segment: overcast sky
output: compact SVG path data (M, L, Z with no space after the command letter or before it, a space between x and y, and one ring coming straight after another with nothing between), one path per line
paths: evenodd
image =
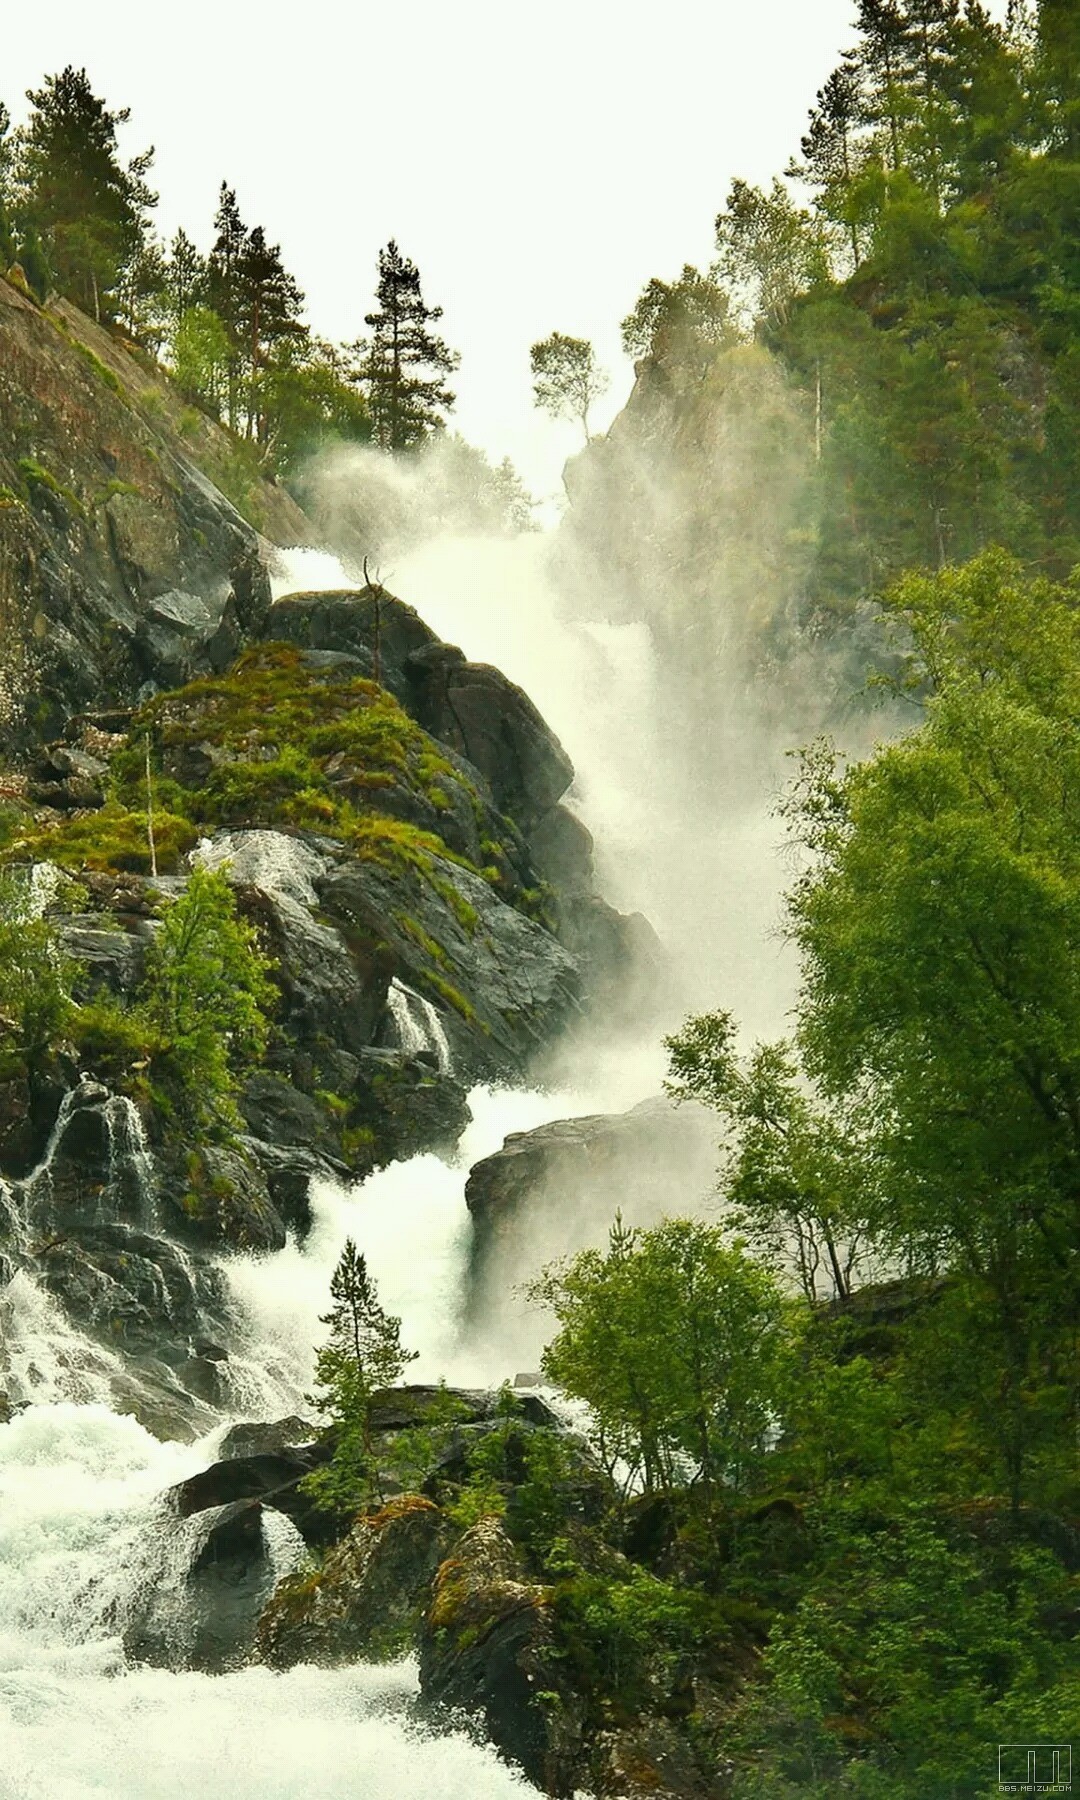
M497 457L511 453L537 492L551 490L575 434L570 427L546 426L532 414L527 347L554 328L594 339L614 377L601 425L625 396L631 376L619 350L618 325L646 280L710 258L713 221L734 175L766 180L796 149L807 109L850 36L854 0L659 0L399 0L373 5L293 0L286 6L235 0L97 7L80 0L14 7L5 21L0 90L18 118L25 89L68 62L83 66L112 105L132 107L125 149L155 144L160 227L168 236L180 223L206 248L220 180L235 186L245 221L264 225L308 294L308 319L323 336L355 338L370 307L378 248L392 235L420 267L429 301L445 306L444 335L462 354L456 427Z

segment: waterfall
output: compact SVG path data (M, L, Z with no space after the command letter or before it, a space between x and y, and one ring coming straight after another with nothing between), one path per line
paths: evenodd
M400 1050L411 1057L425 1052L434 1057L441 1074L451 1070L451 1051L439 1014L431 1002L395 978L391 982L386 999Z
M418 1681L413 1663L277 1673L257 1667L215 1676L132 1665L123 1652L123 1632L149 1592L161 1595L166 1611L203 1524L182 1524L159 1503L165 1489L212 1461L226 1418L268 1419L305 1411L332 1273L347 1235L364 1251L385 1307L401 1316L403 1344L419 1352L415 1378L496 1384L521 1368L517 1338L480 1342L463 1334L462 1305L472 1232L463 1192L469 1167L515 1133L557 1118L628 1105L656 1088L658 1055L622 1069L606 1049L578 1059L589 1083L535 1092L482 1088L469 1095L473 1120L455 1157L419 1156L349 1186L317 1185L310 1236L274 1255L222 1258L218 1269L230 1316L218 1430L191 1446L159 1442L123 1411L122 1360L84 1336L23 1266L0 1294L0 1385L19 1409L0 1429L0 1796L5 1800L412 1800L521 1800L534 1790L494 1755L467 1736L427 1736L410 1716ZM503 561L478 569L479 598L469 619L453 611L467 584L451 582L447 611L431 608L432 623L469 652L502 663L552 716L581 768L580 802L587 820L615 819L639 847L646 835L639 800L663 784L638 788L639 760L652 753L646 724L628 735L627 718L644 721L652 670L639 633L603 644L554 622L549 607L531 605L536 546L525 542L511 551L524 582L520 606L507 607ZM97 1104L105 1117L108 1185L148 1227L155 1214L155 1171L133 1106L83 1089L67 1097L38 1169L0 1207L46 1199L54 1161L75 1105ZM286 908L315 906L321 865L316 851L280 833L234 832L200 846L199 859L274 893ZM402 1051L450 1072L451 1052L439 1012L427 999L395 980L388 993L388 1025ZM280 585L331 585L346 579L331 558L294 557ZM422 605L439 582L415 561L399 585ZM271 1547L280 1569L298 1546L285 1530ZM647 906L649 896L628 883L614 896Z
M152 1227L157 1221L157 1186L155 1164L147 1142L143 1120L136 1106L127 1096L111 1095L103 1109L108 1133L109 1155L108 1193L116 1212L132 1216L143 1226Z
M523 1800L532 1790L493 1755L464 1736L430 1737L411 1724L407 1713L417 1690L412 1662L327 1671L301 1667L283 1676L258 1667L218 1676L127 1666L119 1635L147 1583L167 1586L184 1564L188 1528L167 1519L156 1496L213 1458L214 1440L188 1447L158 1442L134 1422L101 1403L36 1405L0 1428L0 1788L5 1800L299 1800L480 1800Z

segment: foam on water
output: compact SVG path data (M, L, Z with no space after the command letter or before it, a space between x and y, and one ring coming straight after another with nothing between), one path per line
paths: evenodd
M100 1405L67 1403L32 1407L0 1428L0 1796L7 1800L301 1800L510 1800L531 1790L490 1753L462 1737L430 1739L411 1724L406 1711L417 1690L413 1663L322 1671L302 1667L283 1675L257 1668L217 1677L125 1667L117 1633L141 1582L168 1581L168 1539L158 1497L163 1489L206 1464L216 1452L213 1437L193 1446L160 1443L135 1422Z

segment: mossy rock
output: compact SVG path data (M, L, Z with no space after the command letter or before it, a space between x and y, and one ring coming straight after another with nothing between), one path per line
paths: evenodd
M347 1536L329 1552L321 1567L286 1580L279 1586L260 1620L258 1639L263 1660L281 1669L300 1662L331 1666L359 1659L390 1660L412 1649L431 1583L453 1532L440 1509L419 1495L402 1495L357 1519Z

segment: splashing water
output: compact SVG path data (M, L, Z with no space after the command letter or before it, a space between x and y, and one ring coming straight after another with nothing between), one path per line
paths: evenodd
M155 1496L213 1458L213 1438L190 1447L159 1443L134 1422L98 1405L67 1404L34 1407L0 1429L0 1793L4 1800L285 1800L472 1800L512 1800L533 1791L489 1753L463 1737L428 1738L410 1724L406 1711L417 1690L412 1663L328 1671L300 1667L283 1676L257 1667L221 1677L126 1668L115 1628L149 1574L162 1579L146 1549L161 1521Z
M2 1307L3 1358L31 1407L0 1427L0 1800L355 1800L513 1800L534 1790L492 1755L464 1737L427 1738L409 1720L417 1673L411 1664L278 1674L258 1667L227 1675L177 1674L125 1666L118 1630L142 1588L172 1579L157 1496L214 1457L215 1433L190 1447L159 1443L135 1422L110 1410L116 1359L81 1336L24 1272L8 1286ZM648 1053L618 1068L608 1050L588 1063L589 1081L542 1093L480 1088L470 1096L473 1119L455 1159L420 1156L347 1189L323 1184L313 1194L314 1227L304 1245L222 1264L236 1319L229 1360L237 1416L268 1419L305 1408L330 1280L345 1237L353 1235L367 1256L384 1304L403 1319L403 1342L419 1352L415 1378L496 1382L515 1373L513 1343L479 1345L462 1334L461 1305L472 1235L463 1193L471 1164L500 1147L507 1134L578 1114L624 1107L656 1088L661 1062L654 1025L647 1025ZM600 889L623 907L641 907L665 927L663 904L680 877L686 845L665 829L661 741L670 724L644 628L562 623L543 588L541 543L421 547L385 576L445 636L519 680L563 739L580 772L570 802L597 834ZM311 906L313 874L296 851L238 834L222 855L251 857L258 881L297 906ZM403 1048L448 1055L435 1011L404 987L394 987L389 1006ZM334 557L306 550L282 554L275 576L276 593L354 584ZM742 968L755 962L745 938L739 947ZM769 912L767 903L755 916L755 939ZM116 1117L117 1142L132 1122ZM698 945L711 927L698 919Z

